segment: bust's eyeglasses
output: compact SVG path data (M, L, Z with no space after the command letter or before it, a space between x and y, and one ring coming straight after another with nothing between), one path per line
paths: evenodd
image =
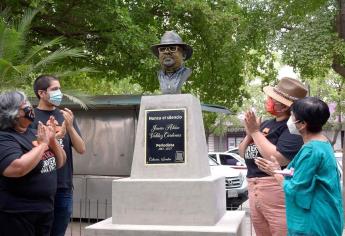
M158 47L158 51L161 53L168 52L176 52L178 50L178 46L169 46L165 47Z

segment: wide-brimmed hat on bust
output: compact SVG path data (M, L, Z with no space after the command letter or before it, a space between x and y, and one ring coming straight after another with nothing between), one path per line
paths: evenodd
M285 105L290 106L291 106L293 102L306 96L308 91L304 85L299 81L295 79L284 77L278 83L275 87L269 86L264 87L263 90L265 94L271 97L277 101Z
M186 57L185 60L187 60L192 56L193 50L191 46L183 42L181 38L176 32L172 31L166 31L163 35L161 39L159 44L153 45L152 44L151 49L153 53L156 57L160 57L159 56L158 48L163 46L176 45L177 45L183 48L185 53L186 53Z

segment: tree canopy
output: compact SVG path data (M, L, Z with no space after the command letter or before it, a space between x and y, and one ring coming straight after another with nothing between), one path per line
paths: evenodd
M162 34L167 30L174 30L181 35L184 41L192 46L194 50L193 57L187 62L187 66L193 69L193 74L184 88L185 92L196 94L204 103L214 103L230 107L241 104L243 96L247 96L244 86L244 77L249 74L269 77L273 75L271 71L270 56L266 42L266 38L268 27L261 27L259 19L263 9L257 8L251 8L243 3L234 1L197 1L165 0L131 1L121 0L109 1L103 0L93 1L48 0L22 1L5 0L0 3L1 9L10 9L14 18L19 18L27 8L36 8L40 10L32 25L32 30L29 36L31 44L36 44L57 37L65 37L64 46L82 48L88 56L84 58L67 62L71 66L86 66L95 68L99 73L88 77L90 88L102 80L109 81L128 79L133 83L139 84L145 91L152 92L159 88L156 75L159 65L149 49L152 44L158 43ZM87 86L81 90L91 91ZM258 71L258 67L266 70Z
M81 48L87 57L65 60L56 66L64 69L71 68L93 67L98 73L79 75L66 78L63 82L66 88L77 88L92 95L104 93L115 93L124 89L116 90L114 86L119 86L120 81L130 82L142 88L134 90L141 93L151 93L158 90L158 83L155 72L159 69L159 63L150 51L150 45L158 43L165 30L174 30L180 34L184 41L192 46L194 50L193 57L185 64L194 70L183 90L199 97L202 102L223 105L235 111L241 106L244 99L256 94L248 94L248 82L258 76L263 80L262 86L277 79L274 64L276 51L283 51L283 61L295 67L303 79L326 78L332 65L337 72L345 71L343 67L345 51L344 43L345 27L339 13L344 10L340 0L317 0L312 1L284 0L259 1L255 0L192 0L188 1L178 0L112 0L86 1L68 0L1 0L0 9L7 9L14 21L20 19L27 9L37 9L39 12L33 20L28 37L28 46L40 45L57 37L63 37L64 41L51 48L56 50L62 48Z

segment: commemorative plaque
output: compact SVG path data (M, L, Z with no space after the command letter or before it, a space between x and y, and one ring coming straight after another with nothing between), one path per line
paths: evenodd
M186 143L186 109L182 108L182 109L145 110L145 146L146 150L145 152L146 164L172 164L185 163L186 159L185 153Z

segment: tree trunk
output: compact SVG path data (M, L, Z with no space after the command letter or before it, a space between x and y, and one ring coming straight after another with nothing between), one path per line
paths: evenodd
M335 27L336 31L341 39L345 40L345 0L338 0L339 11L337 17L336 16ZM335 54L333 58L333 62L332 67L335 72L342 76L345 81L345 68L341 63L339 56ZM342 151L343 152L342 159L342 163L345 163L345 142L343 142ZM345 178L344 174L345 172L345 168L343 164L342 166L342 170L343 176L342 174L343 182L343 189L345 189ZM343 203L345 199L345 191L343 191ZM343 213L345 218L345 206L344 208L344 212Z
M345 40L345 1L343 0L338 0L339 8L339 12L337 16L336 17L335 24L335 28L337 33L340 38ZM343 64L342 66L341 60L339 56L335 54L333 58L333 62L332 66L333 70L344 78L345 78L345 68Z

